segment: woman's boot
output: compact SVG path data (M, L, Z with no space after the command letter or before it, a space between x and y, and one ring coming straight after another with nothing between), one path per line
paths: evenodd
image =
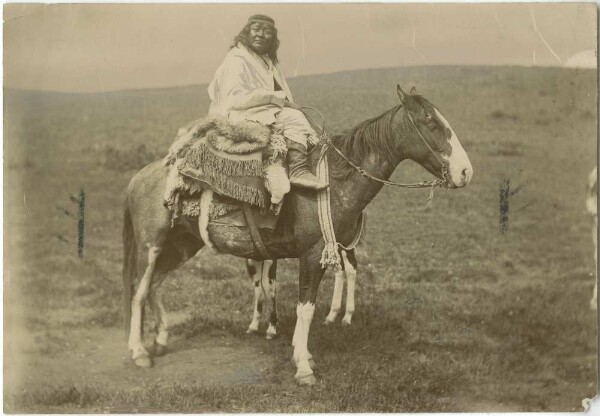
M301 144L286 138L286 142L288 150L287 157L290 183L293 185L310 189L321 190L327 188L328 184L321 181L309 171L307 156L307 147Z

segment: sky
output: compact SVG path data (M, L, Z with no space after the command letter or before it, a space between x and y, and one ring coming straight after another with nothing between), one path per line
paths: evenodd
M489 4L163 4L8 4L4 5L4 87L73 92L94 92L127 89L151 88L208 83L225 55L234 37L253 13L267 14L275 19L281 42L279 54L281 68L288 77L361 69L415 65L524 65L561 66L576 54L586 51L593 57L597 50L596 7L595 3Z

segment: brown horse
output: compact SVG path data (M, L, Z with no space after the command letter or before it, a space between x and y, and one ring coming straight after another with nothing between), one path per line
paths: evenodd
M327 154L329 165L332 216L337 242L347 246L355 235L361 213L384 185L372 177L388 180L401 161L411 159L445 182L447 188L462 188L468 184L472 176L471 164L455 133L436 107L423 97L414 93L406 94L397 86L400 104L377 117L364 121L347 133L333 138L332 142L346 158L329 149ZM152 365L150 355L142 344L142 318L144 303L148 300L157 321L156 355L164 353L168 335L166 315L158 289L168 272L178 267L203 247L196 222L181 216L171 228L171 213L163 205L163 196L168 170L160 160L145 167L133 177L127 189L124 218L124 263L123 278L126 322L130 322L128 346L136 365L147 368ZM320 262L324 244L317 213L317 195L314 191L296 188L287 195L278 225L273 231L261 230L262 240L273 258L299 258L299 288L296 325L292 343L294 347L293 359L297 367L296 380L301 384L314 384L316 380L311 369L312 357L307 348L309 332L320 282L324 272ZM210 224L208 228L210 238L220 252L257 260L265 260L255 247L248 229ZM310 162L315 166L319 152L314 151ZM139 278L138 288L133 295L133 281ZM364 171L359 173L345 158Z

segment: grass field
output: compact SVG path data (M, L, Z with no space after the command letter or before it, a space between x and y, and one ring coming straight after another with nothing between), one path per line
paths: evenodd
M395 85L399 81L406 90L412 86L440 108L457 133L473 164L475 178L466 190L436 192L431 210L424 209L428 190L384 189L369 207L367 249L371 266L359 265L356 313L350 328L323 326L333 288L330 274L324 280L309 343L318 365L315 388L299 388L294 385L290 343L295 321L296 261L282 260L279 269L280 336L273 341L244 334L252 313L252 285L244 276L243 261L227 256L209 257L200 253L166 282L165 300L173 325L171 350L149 370L136 369L128 358L126 340L121 327L122 198L125 187L137 168L164 154L179 127L208 112L205 86L81 95L5 90L4 241L5 258L4 301L4 412L182 411L312 412L505 411L581 411L581 400L595 395L597 372L597 315L588 308L595 276L590 222L584 207L586 177L596 161L596 71L587 70L502 67L416 67L352 72L292 79L290 83L298 102L322 109L330 131L339 131L396 104ZM84 260L76 258L76 222L63 211L77 212L69 197L82 187L87 197ZM507 178L518 191L510 200L509 228L504 234L499 231L499 185ZM407 161L396 171L395 180L428 179L428 173Z

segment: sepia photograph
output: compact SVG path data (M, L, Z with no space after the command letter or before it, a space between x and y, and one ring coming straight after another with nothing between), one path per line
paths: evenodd
M597 3L423 3L3 4L3 121L4 183L3 411L10 414L119 413L259 413L582 412L598 408L597 205L598 122Z

